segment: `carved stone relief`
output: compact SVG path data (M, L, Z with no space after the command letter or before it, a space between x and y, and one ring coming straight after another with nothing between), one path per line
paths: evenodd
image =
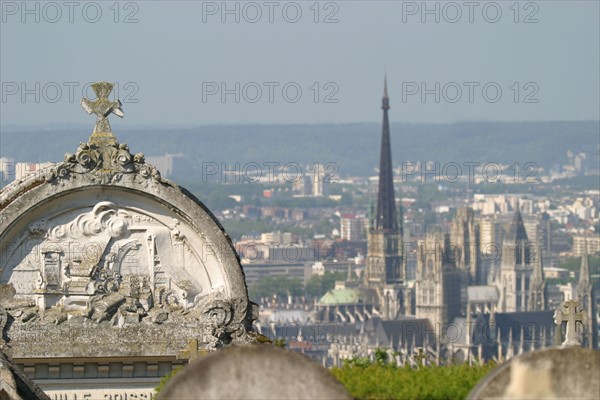
M257 316L257 306L249 301L243 271L231 241L218 221L206 207L189 192L161 176L155 167L146 163L143 153L132 154L126 144L120 144L112 133L107 118L111 112L123 117L121 102L108 100L112 85L106 81L91 85L99 98L81 101L85 110L97 116L96 126L87 143L81 143L73 154L66 154L63 161L7 185L0 193L0 350L23 362L27 371L46 371L51 384L62 370L57 365L71 358L96 368L99 375L106 373L113 360L140 360L155 367L146 369L147 375L156 377L157 365L167 368L194 357L201 350L209 350L235 342L254 342L256 335L252 329L252 322ZM75 378L84 371L83 363L66 371ZM123 379L133 373L134 367L132 361L123 369ZM118 387L118 383L103 381L103 385Z
M13 252L8 263L12 272L6 282L16 288L15 306L26 307L33 303L38 310L51 314L59 313L65 316L55 318L57 324L76 316L95 322L110 321L112 325L146 322L163 323L176 312L183 312L187 315L211 293L210 282L202 261L190 248L187 238L179 229L180 221L171 219L168 227L151 215L120 207L108 201L100 201L88 213L75 210L55 221L51 220L37 221L29 225L29 235ZM230 322L230 318L215 318L212 313L209 320L212 325L218 319L218 326ZM212 308L225 309L220 302ZM32 322L38 317L28 317L27 322ZM188 271L196 271L195 276Z

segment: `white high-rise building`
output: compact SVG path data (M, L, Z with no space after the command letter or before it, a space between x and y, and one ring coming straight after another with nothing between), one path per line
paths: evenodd
M313 171L311 172L313 175L313 182L312 186L313 192L313 196L325 196L329 195L330 191L330 182L332 178L330 172L325 170L324 165L318 164L315 166L313 166Z
M352 214L342 214L340 221L341 229L341 239L351 241L357 241L361 240L365 238L366 230L366 218L363 216Z
M600 251L600 235L595 235L585 236L582 235L578 236L573 236L573 246L572 251L573 255L578 256L584 256L586 237L587 239L587 250L588 254L593 255Z

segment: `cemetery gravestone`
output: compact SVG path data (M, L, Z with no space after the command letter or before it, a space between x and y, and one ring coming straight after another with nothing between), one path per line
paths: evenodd
M584 323L586 319L585 313L579 309L579 302L572 300L564 302L561 308L557 309L554 314L555 324L561 327L563 322L566 322L566 336L565 341L561 343L564 346L581 346L577 331L577 323Z
M96 126L87 143L81 143L74 154L66 154L64 161L6 186L0 193L0 325L2 329L1 348L52 397L64 399L137 397L150 398L161 377L194 356L198 351L211 350L232 343L247 343L256 340L251 325L258 308L249 301L243 271L230 239L212 213L189 192L161 176L158 170L145 162L143 153L134 154L112 134L107 117L112 113L122 116L121 103L107 100L113 84L101 82L91 85L98 97L95 101L83 100L82 104L87 111L97 115Z
M476 387L470 392L468 399L474 400L485 399L588 399L592 400L600 398L600 352L595 350L581 348L577 331L577 323L585 323L584 314L578 310L579 305L578 301L566 301L555 313L555 322L559 328L566 321L566 337L561 347L557 347L525 353L500 365L480 381ZM558 329L559 336L562 330Z
M528 398L543 399L598 399L600 395L600 380L598 376L600 369L600 352L594 350L577 347L567 348L550 348L538 351L527 352L502 364L485 377L469 394L468 399L524 399Z
M181 400L212 399L350 399L351 397L343 386L324 368L307 357L298 353L266 345L246 345L227 348L196 360L173 377L159 395L158 400L176 399Z
M15 365L11 359L4 354L0 353L0 400L50 400L48 396L34 383Z

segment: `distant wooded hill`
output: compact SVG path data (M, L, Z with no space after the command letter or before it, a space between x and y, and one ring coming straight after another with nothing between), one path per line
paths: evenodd
M342 177L353 175L372 175L378 163L381 126L375 123L355 123L349 124L287 125L221 125L171 129L121 129L116 132L119 141L128 143L132 152L143 152L148 156L182 152L193 172L201 169L202 162L233 163L295 162L303 164L335 162ZM566 151L587 152L591 162L597 163L600 143L600 125L598 121L576 122L470 122L451 124L415 124L391 123L391 136L394 166L399 167L403 161L474 162L495 162L507 164L534 162L546 169L567 162ZM0 135L0 155L20 161L61 161L65 152L75 152L79 141L87 141L88 131L80 129L46 129L42 131L13 130L4 128Z

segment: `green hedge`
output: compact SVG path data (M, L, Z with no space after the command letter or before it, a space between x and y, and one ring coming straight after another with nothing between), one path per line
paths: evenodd
M370 361L365 358L356 358L348 361L344 367L331 369L332 374L341 382L355 399L464 399L477 382L483 377L494 367L496 363L489 363L482 366L465 364L445 366L426 366L416 369L409 367L398 367L388 362L386 353L378 350L376 354L376 361ZM159 385L155 390L157 395L166 384L182 368L178 368L162 378ZM282 340L276 340L274 345L279 346L285 345Z
M477 365L470 366L466 364L447 366L441 366L423 367L419 369L413 369L409 367L399 367L378 363L374 363L366 366L356 365L346 365L340 368L334 368L330 371L346 388L355 399L463 399L482 377L486 375L494 366L492 363L481 366Z
M159 385L154 389L155 391L155 396L157 396L160 392L164 388L171 378L183 369L183 366L179 366L171 371L171 372L161 378Z

